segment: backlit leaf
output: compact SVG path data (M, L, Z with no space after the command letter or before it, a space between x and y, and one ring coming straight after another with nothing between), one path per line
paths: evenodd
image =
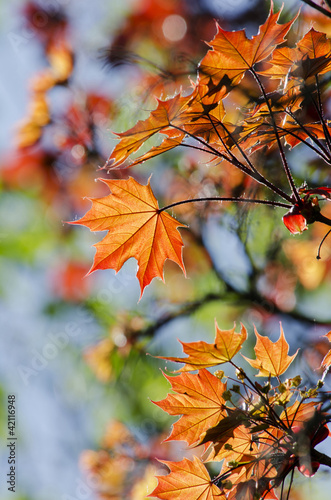
M303 55L310 60L311 68L314 68L314 71L311 70L310 74L305 77L311 76L318 73L322 74L325 73L331 69L331 40L326 37L326 34L315 30L314 28L311 28L307 34L297 43L297 47Z
M214 343L210 344L202 341L186 343L181 341L184 353L188 355L188 358L166 357L159 357L162 359L166 359L175 362L185 363L185 366L177 371L185 372L215 366L230 361L233 357L241 348L247 337L247 332L244 326L242 324L240 333L235 333L235 326L229 330L220 330L216 322L216 334Z
M280 326L280 337L278 341L272 342L268 337L264 337L259 334L255 327L255 333L257 340L255 348L256 360L251 360L243 356L251 365L254 368L258 369L259 373L255 376L278 376L284 373L295 358L298 351L292 356L288 355L289 344L286 342L282 326Z
M193 462L186 458L179 462L162 461L170 470L170 474L163 476L157 476L158 481L158 485L155 489L149 496L167 500L190 500L197 499L201 500L226 499L225 495L221 493L220 489L213 483L205 466L197 457L193 457Z
M330 349L323 359L321 363L321 368L325 369L331 366L331 349ZM327 337L330 342L331 342L331 331L324 336Z
M256 63L264 60L271 55L276 46L284 42L285 38L295 19L281 25L277 23L279 19L281 11L277 13L273 13L273 5L271 2L271 7L269 15L265 23L261 26L257 35L249 39L244 30L236 31L225 31L217 24L217 34L209 44L212 48L203 59L200 64L200 77L202 82L211 77L215 85L225 77L231 80L233 84L238 84L244 75L245 71L251 69Z
M157 201L152 191L149 183L145 186L140 184L132 178L126 180L111 180L101 179L112 191L107 197L91 199L93 207L79 220L70 223L86 225L92 231L109 231L103 240L95 245L97 251L94 258L94 262L89 272L90 273L98 269L114 269L117 273L126 261L132 257L136 258L139 268L137 274L141 289L141 297L145 288L154 277L159 277L163 280L163 266L166 259L170 259L177 263L185 273L182 257L182 249L183 243L177 227L184 226L164 211L160 212Z
M280 418L290 427L303 427L303 423L309 421L314 415L319 402L310 401L312 402L304 403L296 401L291 406L287 408L281 413Z
M252 460L257 455L258 449L256 443L253 442L252 437L251 430L244 425L240 425L233 430L233 435L227 438L214 443L212 455L207 458L215 461L225 459L229 461L233 460L238 462L242 461L243 457L251 456Z
M267 62L268 68L258 73L271 78L284 79L291 73L290 77L297 76L306 79L314 75L323 74L330 70L331 66L331 40L327 38L325 34L311 28L309 32L296 44L296 48L282 47L278 48L274 51L271 59Z
M172 388L177 394L169 394L164 400L154 403L158 406L171 415L182 415L180 419L173 425L172 434L165 440L186 440L190 446L197 443L205 432L210 428L216 426L219 421L226 415L225 406L225 402L222 395L226 388L226 384L224 384L216 377L208 371L204 369L197 374L184 373L178 376L174 377L165 376L171 384Z

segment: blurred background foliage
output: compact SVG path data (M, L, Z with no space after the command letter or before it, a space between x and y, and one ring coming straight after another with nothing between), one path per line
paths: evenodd
M254 323L260 333L277 339L281 320L292 350L301 349L294 369L303 376L305 385L318 378L318 367L329 346L321 337L331 326L330 296L331 258L330 240L322 248L322 260L316 261L317 248L326 231L317 223L301 236L292 237L281 222L281 211L268 208L231 205L183 205L173 213L189 227L181 232L185 243L184 256L188 279L169 261L165 268L165 284L155 281L148 287L140 303L135 261L129 261L117 275L110 270L84 277L91 264L94 252L92 246L101 236L64 223L82 216L91 204L87 198L108 194L103 183L93 181L108 174L99 171L117 141L110 131L123 132L155 108L155 96L165 98L181 90L188 92L198 64L215 32L215 18L226 30L246 28L248 36L254 35L267 16L271 4L264 0L175 0L47 1L2 3L1 32L4 76L0 89L4 133L1 141L0 304L1 328L1 435L6 438L6 398L9 393L17 394L17 419L19 432L17 494L10 494L2 483L1 498L16 498L21 500L84 499L143 499L155 486L154 474L162 469L156 459L179 460L194 453L177 443L160 444L168 432L172 420L149 401L163 399L169 387L161 372L166 363L145 354L178 356L180 349L176 339L213 341L215 318L224 330L242 321L252 334ZM145 183L150 175L153 189L161 205L191 197L255 193L250 181L227 164L207 164L204 154L183 147L129 170L111 171L110 178L127 178L128 174ZM331 185L329 168L300 145L287 155L298 185L307 180L310 186ZM302 9L294 34L304 34L311 25L331 36L330 19L301 2L286 0L281 20L285 22ZM295 498L308 498L312 492L326 499L324 486L331 478L322 471L309 484L297 483ZM254 157L281 183L278 153L272 150ZM236 97L245 106L252 82L247 77ZM233 121L239 112L230 101L226 110ZM325 87L325 111L330 111L330 90ZM2 451L2 471L6 469L6 450ZM253 336L245 354L252 357ZM322 212L331 217L331 209L325 205Z

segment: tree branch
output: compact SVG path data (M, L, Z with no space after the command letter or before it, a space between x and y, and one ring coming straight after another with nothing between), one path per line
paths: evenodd
M331 19L331 12L327 10L323 7L317 4L311 0L301 0L305 3L311 7L317 10L328 17L330 17Z
M331 468L331 457L328 456L314 449L311 454L311 458L315 461L315 460L319 462L322 465L324 465Z

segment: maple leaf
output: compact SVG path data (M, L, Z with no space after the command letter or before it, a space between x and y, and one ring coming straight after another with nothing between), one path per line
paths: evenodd
M185 133L175 130L165 130L161 132L168 136L157 146L152 147L151 149L128 165L132 167L154 157L172 149L180 145L185 137ZM115 168L112 166L111 164L111 168Z
M266 76L272 79L285 79L291 69L297 62L302 56L302 54L299 50L295 48L285 47L281 47L275 49L272 55L272 58L265 63L268 67L262 71L258 71L259 74Z
M302 39L297 43L297 47L304 57L303 63L307 60L309 60L309 71L305 71L305 79L313 75L325 73L331 69L331 40L327 38L325 33L317 31L313 28L311 28Z
M187 96L177 95L164 101L157 99L158 104L156 109L152 111L147 119L138 121L136 125L125 132L115 134L120 138L120 142L116 145L106 163L105 168L114 169L122 165L129 156L139 150L142 145L155 134L160 132L167 136L160 145L152 147L149 151L135 159L129 166L133 166L172 149L181 144L187 132L192 135L204 137L209 140L211 136L215 136L215 129L224 116L225 112L221 100L225 92L223 88L217 91L211 85L193 84L193 92ZM218 134L222 133L221 129Z
M242 324L240 333L235 333L235 326L229 330L221 330L215 322L216 334L214 344L210 344L203 341L193 342L188 343L182 342L183 352L188 355L188 358L170 357L158 357L158 358L186 364L178 371L185 372L215 366L230 361L233 357L241 348L247 337L247 333L246 329Z
M158 481L158 485L149 496L167 500L188 500L197 499L202 500L225 499L226 497L217 486L213 483L205 466L197 457L193 457L193 462L186 458L179 462L161 461L170 469L170 473L165 476L157 476Z
M272 58L266 62L269 67L263 71L259 71L259 74L277 79L284 79L290 77L298 76L305 79L318 74L323 74L330 70L331 66L331 62L330 58L331 52L331 40L327 38L325 33L317 31L312 27L296 45L296 48L282 47L275 50L272 55Z
M293 355L289 357L288 352L289 346L285 339L285 338L282 326L280 324L280 337L278 341L272 342L269 338L261 336L254 326L255 333L257 340L254 350L256 355L256 360L251 360L243 356L250 364L254 368L259 369L259 373L255 376L270 376L277 377L285 372L296 356L298 351Z
M317 407L319 403L312 401L307 403L303 403L299 401L295 401L291 406L287 408L281 413L280 418L291 428L295 427L299 428L303 427L303 423L313 418Z
M164 441L173 440L185 440L190 446L201 440L201 435L205 433L209 428L213 427L226 415L225 402L222 395L226 389L226 384L224 384L216 377L207 370L203 369L197 374L184 373L178 376L174 377L165 376L171 384L172 388L177 394L169 394L164 400L154 403L165 411L171 415L182 415L180 419L173 425L172 434Z
M115 180L99 179L111 189L111 194L101 198L90 199L92 203L92 207L80 220L71 222L71 224L80 224L89 227L91 231L109 231L103 240L95 245L96 251L93 264L88 274L98 269L114 269L117 273L126 261L132 257L136 258L139 268L137 274L141 289L141 298L144 290L154 277L160 277L164 282L163 271L163 266L166 259L171 259L179 265L185 274L185 270L182 258L182 251L183 243L177 228L185 226L172 218L168 213L159 210L158 204L148 181L148 185L141 185L131 177L127 180Z
M253 459L257 454L258 449L256 444L252 440L252 435L250 430L245 425L241 425L233 429L233 435L227 437L220 440L221 441L214 442L212 453L208 458L208 460L218 461L224 459L231 461L242 462L244 455L246 460L247 458Z
M316 123L306 123L300 126L288 118L282 113L283 121L282 125L277 125L277 131L279 138L284 137L286 144L293 148L304 141L309 137L313 137L317 139L325 139L325 132L322 124ZM267 123L263 120L260 119L252 124L245 124L241 135L243 139L241 142L241 146L251 150L253 152L265 146L269 149L276 143L277 139L272 125ZM284 107L281 111L284 111Z
M202 437L200 444L204 444L211 441L215 443L225 443L229 438L233 436L234 430L239 426L243 424L248 424L249 420L245 412L240 409L236 409L234 410L228 407L227 406L226 410L229 415L223 417L221 421L215 426L208 429Z
M211 77L215 85L226 76L231 80L233 85L239 83L247 69L252 69L255 64L264 60L269 56L277 46L285 41L285 36L290 29L296 18L286 23L281 25L277 23L279 19L281 11L277 13L273 13L273 4L271 1L271 7L269 15L265 23L260 28L258 34L250 39L247 38L244 30L236 31L225 31L217 23L217 33L214 38L209 44L213 49L208 52L199 65L200 70L199 72L202 82Z
M123 133L115 133L120 138L120 142L115 147L106 164L107 168L113 169L121 165L131 154L135 152L150 138L155 134L163 129L165 129L170 125L170 121L185 107L190 99L190 97L183 97L178 94L174 98L164 101L157 99L158 106L149 116L147 119L138 121L136 125Z
M324 370L328 369L331 365L331 349L330 349L323 359L321 363L320 368L323 368ZM324 336L327 337L330 342L331 342L331 331Z

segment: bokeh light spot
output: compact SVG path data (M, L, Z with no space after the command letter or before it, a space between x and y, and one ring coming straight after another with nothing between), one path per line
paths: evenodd
M162 28L163 33L165 38L171 42L175 42L183 39L185 35L187 30L187 26L186 22L184 18L178 15L174 14L175 15L170 15L166 17L163 23Z
M80 160L85 154L85 149L82 145L78 144L77 144L71 149L71 153L73 157L77 160Z

